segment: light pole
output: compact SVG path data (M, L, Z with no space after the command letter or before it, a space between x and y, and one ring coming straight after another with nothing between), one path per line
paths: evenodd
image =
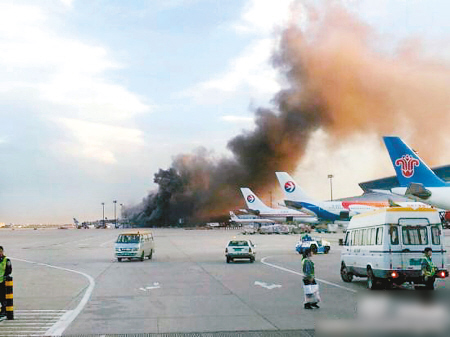
M116 208L117 200L113 200L114 208L114 218L115 226L117 229L117 223L116 212Z
M104 202L100 203L102 204L103 213L102 214L102 219L103 227L105 227L105 220L104 211L104 207L105 203Z
M331 201L333 200L333 196L332 181L333 176L334 178L333 174L328 174L328 178L330 179L330 189L331 197Z

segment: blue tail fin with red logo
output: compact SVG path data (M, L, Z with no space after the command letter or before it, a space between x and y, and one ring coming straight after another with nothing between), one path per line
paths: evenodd
M388 151L398 179L400 186L407 187L412 183L420 183L427 187L437 187L444 186L447 184L435 174L413 150L398 137L385 136L383 139L386 147Z

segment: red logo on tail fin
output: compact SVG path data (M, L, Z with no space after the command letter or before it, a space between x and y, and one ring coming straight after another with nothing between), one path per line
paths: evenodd
M293 181L289 181L285 183L284 187L286 191L286 192L291 193L295 190L296 187L294 182Z
M401 170L402 174L405 178L409 178L413 176L414 174L414 170L415 166L419 166L420 164L419 160L410 156L411 155L403 155L403 156L395 161L395 165L397 166L401 166Z

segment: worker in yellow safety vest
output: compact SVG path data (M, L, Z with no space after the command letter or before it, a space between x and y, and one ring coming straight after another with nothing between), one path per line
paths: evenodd
M11 262L3 253L3 248L4 247L0 246L0 302L1 306L0 317L2 316L6 316L6 291L5 280L6 276L9 276L12 272L12 267Z
M424 249L424 255L422 259L421 265L422 275L427 286L433 288L434 284L435 276L437 269L436 265L432 262L432 248L428 247Z

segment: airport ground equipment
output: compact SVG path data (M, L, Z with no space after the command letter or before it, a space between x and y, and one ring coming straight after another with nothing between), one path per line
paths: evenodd
M321 238L311 237L310 235L306 234L307 235L303 235L297 243L295 247L295 249L299 254L303 254L304 250L308 248L310 248L313 254L326 254L330 251L331 247L330 242L327 241Z
M444 234L438 210L431 208L424 208L390 207L354 216L349 223L341 252L341 277L344 282L351 282L354 276L367 277L367 288L372 289L390 287L408 282L417 285L424 286L430 289L434 289L435 278L446 278L450 274L446 268L447 262L447 251L445 247ZM426 279L422 276L421 267L424 249L428 247L432 249L432 261L438 267L434 278Z
M6 308L6 317L9 321L14 319L13 298L13 280L12 276L6 276L5 279L5 288Z

